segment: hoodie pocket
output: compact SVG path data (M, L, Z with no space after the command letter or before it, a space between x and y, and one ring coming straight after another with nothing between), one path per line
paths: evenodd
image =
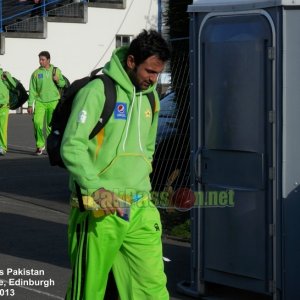
M118 189L122 190L132 188L136 189L137 191L141 191L146 192L150 190L150 182L149 175L152 170L151 164L143 154L133 153L125 153L127 154L122 154L115 157L108 167L103 170L99 175L104 188L116 191Z

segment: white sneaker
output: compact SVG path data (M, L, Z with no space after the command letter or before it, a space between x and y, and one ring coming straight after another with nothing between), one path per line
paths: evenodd
M4 156L6 153L6 152L1 146L0 148L0 156Z
M41 147L43 148L37 148L34 154L38 156L42 155L44 150L45 150L45 147Z

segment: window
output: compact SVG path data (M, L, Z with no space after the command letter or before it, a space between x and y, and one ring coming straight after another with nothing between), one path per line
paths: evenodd
M116 48L123 46L129 45L131 41L133 36L131 35L117 35L116 38Z
M106 8L110 8L125 9L126 7L126 0L89 0L89 6L99 7Z

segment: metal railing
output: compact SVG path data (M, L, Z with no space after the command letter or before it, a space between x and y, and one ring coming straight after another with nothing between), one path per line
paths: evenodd
M52 16L56 13L60 13L60 15L69 16L73 13L72 16L76 16L76 9L74 3L87 2L87 0L74 0L76 1L68 0L41 0L41 4L35 4L30 0L20 2L16 3L10 0L0 0L0 33L6 31L7 29L12 30L27 30L25 26L29 26L29 23L32 23L28 29L32 30L34 26L35 20L39 20L35 16L40 16L44 17L51 13ZM32 22L28 22L27 18L33 18ZM20 27L15 24L20 22L21 22ZM62 7L66 7L63 10Z
M172 45L172 58L170 63L171 83L170 90L174 94L174 98L168 102L161 105L160 117L157 142L153 164L153 172L151 175L152 184L154 191L160 191L170 192L170 187L174 190L184 187L189 187L190 177L190 141L189 134L190 108L189 93L190 89L189 82L189 49L188 38L174 39L170 41Z
M47 16L50 17L70 17L75 18L73 17L83 18L83 9L82 11L81 6L78 5L79 1L78 1L76 2L75 2L59 6L48 11ZM83 2L85 1L80 1Z
M17 31L25 32L27 31L34 32L38 31L41 24L35 23L42 18L36 18L36 16L41 17L63 17L76 19L82 18L84 20L83 11L78 4L83 3L88 3L89 6L110 8L117 9L125 9L127 0L40 0L40 4L34 4L32 0L19 0L19 2L10 0L0 0L0 33L7 31ZM33 25L36 24L37 28Z

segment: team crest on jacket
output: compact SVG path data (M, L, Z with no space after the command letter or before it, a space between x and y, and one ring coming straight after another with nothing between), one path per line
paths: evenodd
M115 119L121 119L126 120L127 118L127 105L126 103L118 102L117 101L114 111L114 115Z
M41 79L43 78L43 74L38 74L38 78Z
M87 112L85 110L81 110L78 115L77 122L80 123L84 124L86 122L87 116Z
M150 118L151 116L151 111L149 109L145 111L145 116L146 118Z

